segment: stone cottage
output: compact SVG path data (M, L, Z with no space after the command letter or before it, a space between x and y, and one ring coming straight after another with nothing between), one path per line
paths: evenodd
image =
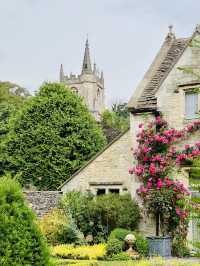
M131 164L132 156L130 152L131 144L130 130L128 130L120 135L111 142L104 150L100 152L93 158L89 161L60 187L63 193L70 192L68 191L78 190L84 192L89 191L96 195L111 193L123 193L127 192L131 193L131 189L133 185L134 179L129 175L128 170Z
M119 193L126 191L130 192L133 198L138 198L136 191L140 184L135 177L128 174L128 168L134 163L134 159L130 147L137 148L136 136L138 132L138 125L153 120L155 116L161 113L169 124L169 126L178 129L185 127L187 123L197 119L197 114L200 110L200 96L196 89L200 87L200 78L197 74L198 72L200 76L200 45L190 45L200 38L200 26L197 26L191 37L187 38L177 38L172 31L172 27L169 27L169 31L159 51L142 80L134 91L134 93L128 104L130 115L130 130L124 134L120 136L103 151L89 162L60 187L63 192L74 190L74 189L84 191L89 190L97 194L112 192ZM145 216L140 228L145 234L154 233L153 228L150 223L145 221ZM190 227L190 239L199 240L200 236L197 234L196 221L193 221ZM189 139L179 144L181 147L185 144L193 144L200 139L200 134L197 133ZM187 172L183 169L179 177L188 183Z

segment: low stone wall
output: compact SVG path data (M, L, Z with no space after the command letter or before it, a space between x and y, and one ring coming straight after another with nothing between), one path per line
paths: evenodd
M24 193L25 197L28 202L29 205L33 210L39 218L40 218L50 211L50 210L58 205L59 200L62 195L62 192L60 191L24 191Z

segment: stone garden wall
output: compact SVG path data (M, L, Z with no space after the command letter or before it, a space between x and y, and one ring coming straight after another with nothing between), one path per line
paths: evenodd
M62 192L58 191L24 191L24 193L25 197L28 202L29 205L39 218L40 218L50 211L50 210L58 205L59 200L62 195Z

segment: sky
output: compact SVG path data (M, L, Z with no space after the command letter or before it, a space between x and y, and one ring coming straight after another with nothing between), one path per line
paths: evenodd
M172 24L176 37L187 37L191 35L196 25L200 23L200 18L199 14L200 6L199 0L115 0L0 0L0 80L14 82L25 87L34 93L44 81L58 81L60 64L63 64L65 74L73 73L80 74L86 37L88 34L92 63L95 60L99 69L104 71L107 105L121 101L128 101L137 85L154 58L168 32L168 26Z

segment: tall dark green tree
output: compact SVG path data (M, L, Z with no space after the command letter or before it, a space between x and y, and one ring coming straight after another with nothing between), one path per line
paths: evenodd
M46 83L40 89L37 95L25 103L22 109L15 118L11 120L9 125L11 130L1 146L1 153L0 168L4 174L5 170L13 175L18 175L20 181L23 186L32 185L44 190L56 189L60 185L66 180L88 160L98 152L105 144L105 139L101 130L93 117L90 113L80 97L62 84L54 83Z
M9 128L8 127L8 122L9 118L17 112L21 107L25 100L29 94L27 90L15 84L8 82L0 82L0 140L1 142L1 138L5 136L8 132Z
M116 113L119 117L127 119L128 117L129 119L129 113L127 105L127 103L114 103L112 106L112 111Z
M41 266L45 266L49 265L49 254L46 243L39 229L36 224L35 217L32 211L26 204L24 199L23 194L19 185L16 181L8 177L4 177L0 179L0 265L5 266L12 266L17 265L21 266L26 265Z
M129 127L129 114L128 110L127 105L126 103L116 103L112 105L112 110L105 110L102 115L102 119L101 124L104 132L107 138L107 141L110 142L116 137L120 134L126 131Z

